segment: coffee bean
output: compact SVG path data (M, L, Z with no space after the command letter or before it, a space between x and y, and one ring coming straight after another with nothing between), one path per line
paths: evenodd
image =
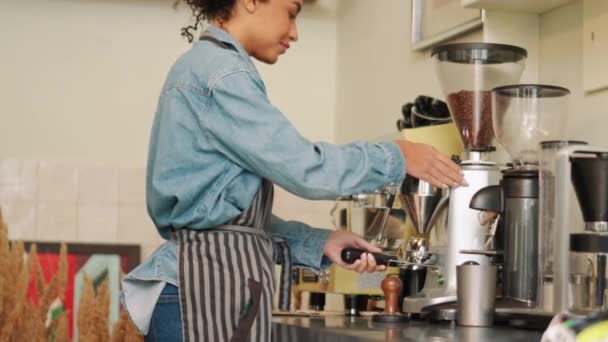
M491 100L491 91L476 91L462 90L448 95L448 99L449 108L462 139L465 150L484 151L490 147L493 136Z

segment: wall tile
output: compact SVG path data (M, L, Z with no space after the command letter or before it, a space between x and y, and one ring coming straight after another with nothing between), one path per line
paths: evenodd
M78 195L78 170L75 164L60 162L40 162L39 173L39 201L63 201L76 202Z
M0 203L3 217L8 227L8 233L9 239L16 240L34 240L38 238L37 233L37 209L35 201L20 201L6 202L7 201Z
M118 200L118 169L116 168L100 166L88 166L79 169L79 189L78 202L81 204L116 204Z
M18 201L22 200L29 201L37 200L38 182L38 162L25 160L5 159L0 161L0 199L12 201Z
M148 215L144 205L121 205L118 209L118 221L117 240L120 242L131 243L135 243L143 245L154 245L158 244L158 237L159 235L153 223Z
M37 226L38 238L42 240L57 241L76 241L78 236L77 233L77 207L75 203L62 201L42 201L38 203L38 217Z
M118 170L119 188L119 204L142 204L146 202L145 193L145 169L141 168L121 168Z
M78 207L78 240L88 242L117 242L117 237L118 206L114 205L88 204L80 204Z

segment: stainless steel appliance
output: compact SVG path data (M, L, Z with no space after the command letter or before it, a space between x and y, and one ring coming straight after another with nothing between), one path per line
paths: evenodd
M539 142L548 139L554 139L563 135L564 128L566 101L569 91L564 88L546 85L521 84L498 87L493 90L493 123L497 139L511 157L513 166L504 172L500 185L482 189L472 198L471 207L501 213L504 236L504 262L502 275L503 283L503 296L511 300L502 303L503 308L535 307L539 296L539 204Z
M431 245L431 231L440 220L445 221L445 210L448 204L448 192L433 186L429 183L409 175L402 184L400 192L400 200L416 232L406 241L404 252L401 258L400 276L404 285L399 298L416 296L426 284L427 293L431 289L443 288L444 283L438 275L441 266L445 264L445 249L438 246L438 238L433 241L434 246Z
M335 229L341 229L351 231L361 236L380 247L386 254L395 255L404 243L406 231L406 216L401 204L396 197L397 189L392 187L368 193L359 193L344 197L337 200L330 214ZM380 287L385 274L379 273L358 273L333 265L319 274L307 269L298 269L293 288L297 298L302 292L319 293L335 293L345 295L345 309L349 315L358 316L360 309L366 310L368 296L381 296L383 293Z
M597 310L606 310L608 306L608 290L606 281L607 273L608 241L608 151L605 152L577 153L570 157L571 165L571 178L585 223L583 232L570 234L570 272L569 276L570 298L570 310L574 313L585 314Z
M492 326L494 322L494 310L496 294L497 270L497 265L488 265L482 266L472 262L468 262L461 265L457 266L457 296L458 300L457 307L457 321L459 325L470 326Z
M553 205L546 204L550 208L545 215L541 214L541 219L548 223L552 222L551 226L546 230L548 238L543 238L543 246L551 248L552 252L546 263L551 267L541 268L543 276L550 279L550 291L541 291L547 294L543 300L543 310L551 312L568 312L572 307L573 299L572 286L579 286L583 280L575 274L582 273L593 274L588 271L589 265L572 264L572 260L577 252L570 254L571 235L585 232L586 225L581 217L581 210L578 209L574 199L574 189L572 179L572 169L571 158L580 155L592 156L598 154L608 153L608 147L593 146L580 142L562 141L553 153L549 153L550 157L545 159L547 172L554 182L546 181L550 186L554 186L554 198L548 198L547 202L552 201ZM541 227L541 231L545 230L545 223ZM546 246L546 241L551 241L550 245ZM579 205L584 206L579 200ZM542 265L545 260L540 260ZM549 216L546 220L544 216ZM550 144L558 144L554 142Z
M539 249L538 254L539 264L538 268L539 274L536 307L543 311L550 313L556 313L566 309L567 298L561 289L566 290L567 283L558 281L563 278L566 282L568 278L559 276L563 273L559 254L561 247L555 246L565 244L564 248L568 248L568 237L572 227L580 226L582 222L582 216L575 210L571 210L570 198L574 198L574 190L569 181L569 177L563 174L570 175L570 163L568 158L561 157L566 149L573 146L583 147L587 142L569 140L549 140L540 142L539 173ZM568 179L564 192L560 190L563 179ZM561 106L553 111L567 111L565 106ZM566 263L568 263L567 256L565 252Z
M535 302L537 294L538 246L538 171L531 169L511 169L504 172L503 177L499 185L484 188L477 192L471 201L471 207L476 209L500 213L502 222L498 239L503 241L497 245L504 245L502 276L503 296L517 301L526 306L530 306Z
M409 313L419 313L428 306L456 301L456 266L466 261L473 261L483 265L489 264L490 259L482 255L469 255L460 252L464 250L484 250L489 226L479 221L480 210L468 208L472 196L480 189L490 185L497 185L500 178L499 166L489 158L494 150L491 144L494 135L492 127L491 90L496 87L517 82L522 74L527 53L525 49L509 45L485 43L460 43L440 46L434 49L431 54L434 60L439 81L446 96L451 115L460 135L464 148L460 164L469 186L452 188L449 195L448 224L448 245L445 260L439 272L444 284L440 286L425 287L422 291L414 296L404 298L403 309Z

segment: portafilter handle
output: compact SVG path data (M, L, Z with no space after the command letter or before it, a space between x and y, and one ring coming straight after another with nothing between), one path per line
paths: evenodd
M360 258L363 253L370 253L365 251L351 248L344 248L341 253L341 257L343 261L349 264L353 263ZM397 257L380 253L371 253L373 255L378 265L387 265L390 263L395 263L399 261Z

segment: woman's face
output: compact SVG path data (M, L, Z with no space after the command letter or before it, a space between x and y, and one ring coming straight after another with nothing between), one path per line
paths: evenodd
M255 3L255 9L251 17L251 24L245 48L251 56L264 63L273 64L278 60L279 55L285 53L289 48L291 43L297 41L298 37L296 22L296 18L301 8L303 0L271 0L263 1L257 0Z

